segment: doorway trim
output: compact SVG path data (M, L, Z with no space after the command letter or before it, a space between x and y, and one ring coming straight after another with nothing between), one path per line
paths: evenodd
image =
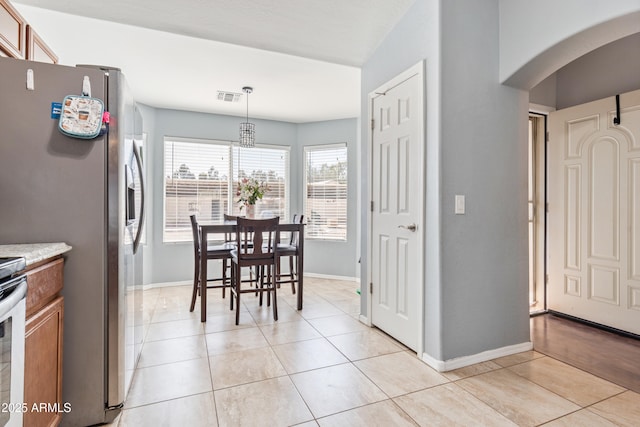
M546 156L547 132L547 121L548 115L529 111L529 133L528 204L529 240L529 315L546 313L547 242L547 220L546 216L547 196Z
M426 119L426 61L422 60L416 64L375 89L368 94L368 123L372 124L367 127L367 137L368 143L367 147L369 158L369 203L370 207L366 208L367 212L367 243L366 253L367 265L367 285L363 288L367 294L367 317L366 324L373 327L373 316L372 279L373 275L372 252L373 218L371 204L373 200L373 144L374 100L378 97L412 77L417 76L421 82L421 91L419 95L423 105L423 112L420 125L422 145L421 168L421 178L423 182L423 187L426 191L426 131L425 127ZM417 311L417 318L419 323L417 327L417 340L416 351L418 358L424 354L424 318L425 272L422 266L418 270L418 281L419 285L417 291L418 298ZM424 267L424 257L426 253L425 242L425 227L420 227L420 231L417 236L419 240L418 244ZM420 216L423 224L426 224L426 197L423 197Z

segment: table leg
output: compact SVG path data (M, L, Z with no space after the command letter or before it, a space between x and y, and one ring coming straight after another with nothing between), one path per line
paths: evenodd
M298 240L298 246L297 267L298 281L297 304L297 309L302 311L303 305L303 271L304 249L304 227L300 227L299 231Z

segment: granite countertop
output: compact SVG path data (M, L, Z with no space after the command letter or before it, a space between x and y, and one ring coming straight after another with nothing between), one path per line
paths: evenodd
M24 257L27 266L70 251L72 247L62 242L55 243L16 244L0 245L0 258L7 257Z

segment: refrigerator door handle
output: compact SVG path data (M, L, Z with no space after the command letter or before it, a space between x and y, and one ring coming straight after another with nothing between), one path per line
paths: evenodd
M133 248L133 253L136 253L140 243L142 235L144 223L145 205L145 188L143 168L142 160L138 146L134 142L133 146L133 150L137 164L137 168L139 176L141 201L140 214L138 220L138 225L136 235L134 239Z

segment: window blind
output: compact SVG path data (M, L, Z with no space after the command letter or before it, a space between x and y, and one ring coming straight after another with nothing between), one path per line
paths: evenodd
M267 190L262 199L255 204L255 218L279 216L282 223L288 220L289 184L288 172L289 168L289 148L263 146L248 148L233 146L233 192L232 215L244 215L244 210L239 208L243 205L238 203L237 190L239 181L243 178L254 178L267 184Z
M280 216L281 221L287 221L289 209L289 148L264 146L251 148L232 147L230 142L166 137L164 148L164 180L165 189L163 242L191 241L193 237L189 216L196 213L199 222L221 222L225 213L244 216L244 210L240 210L236 193L239 179L246 177L253 177L268 184L268 189L261 201L256 204L256 216Z
M191 140L172 138L165 138L164 157L165 198L164 203L164 227L163 242L191 241L193 237L189 217L193 214L197 215L198 221L207 222L223 221L223 214L228 212L230 200L230 182L231 148L229 142L217 141Z
M313 239L346 240L347 234L347 149L346 144L334 144L323 146L305 146L305 207L306 237Z

